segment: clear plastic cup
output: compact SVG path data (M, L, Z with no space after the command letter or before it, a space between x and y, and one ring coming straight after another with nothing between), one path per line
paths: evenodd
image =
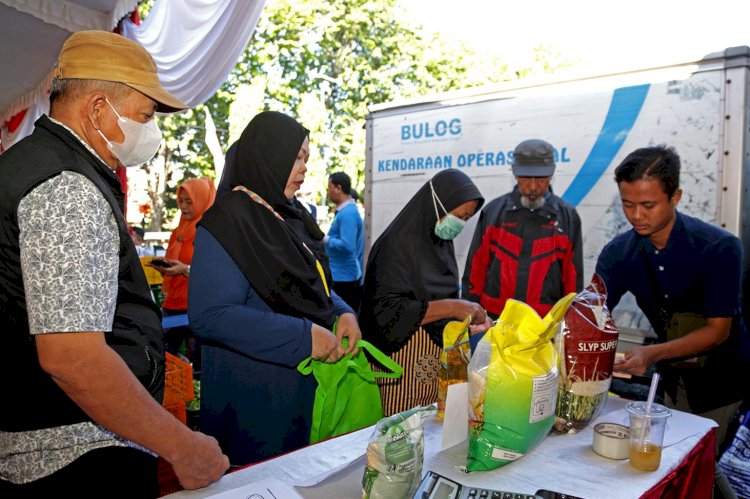
M671 415L671 411L662 405L651 403L650 415L647 411L647 402L632 402L625 405L630 417L629 446L629 460L632 467L641 471L656 471L660 465L663 441L667 420Z

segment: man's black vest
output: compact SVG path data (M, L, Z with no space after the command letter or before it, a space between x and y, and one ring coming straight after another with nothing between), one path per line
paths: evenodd
M156 400L161 401L164 388L164 355L160 311L152 299L148 285L123 214L124 195L121 189L119 178L63 127L42 116L35 124L34 133L0 155L0 332L0 343L3 355L0 364L0 392L5 410L0 411L0 431L22 431L53 427L91 420L40 367L34 337L30 335L20 261L17 209L22 198L40 184L64 171L73 171L85 176L97 187L109 204L117 223L120 241L117 303L112 332L105 332L106 343L122 357L131 370ZM99 275L91 275L91 279L100 279Z

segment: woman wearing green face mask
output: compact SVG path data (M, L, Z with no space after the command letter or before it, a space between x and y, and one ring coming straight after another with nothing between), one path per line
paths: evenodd
M389 415L417 406L437 402L437 369L444 325L451 320L463 320L471 316L473 324L489 327L485 311L478 304L459 299L459 275L452 241L461 231L466 221L481 208L484 198L469 177L459 170L450 169L440 172L423 185L380 236L371 249L366 268L363 298L360 310L360 325L363 337L391 356L404 367L404 375L398 380L383 380L380 386L385 415Z

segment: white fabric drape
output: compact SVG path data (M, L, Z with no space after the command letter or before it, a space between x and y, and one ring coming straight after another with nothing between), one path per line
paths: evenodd
M35 120L42 115L49 113L49 100L45 93L45 98L36 99L28 108L25 117L17 129L12 133L3 126L2 129L2 137L3 147L6 149L21 139L33 133Z
M66 0L1 0L4 4L31 15L48 23L72 32L83 30L111 30L116 26L119 20L136 8L140 0L109 0L105 2L106 11L89 8L79 3Z
M139 0L100 0L85 2L78 0L0 0L0 14L4 19L0 31L6 35L3 40L10 61L2 61L12 67L3 67L5 79L0 87L13 96L18 88L26 91L8 104L0 107L0 124L24 109L38 105L37 101L47 98L50 81L49 75L63 41L71 32L93 29L111 31L121 18L136 8Z
M141 43L152 55L159 69L160 78L164 87L191 107L202 104L216 92L234 67L249 42L261 14L265 0L169 0L156 3L143 23L139 27L127 20L122 23L122 34Z
M145 21L139 27L127 18L121 24L122 34L141 43L152 55L156 63L163 86L191 107L203 103L215 93L233 68L249 42L266 0L156 0ZM3 4L43 20L49 25L72 32L87 29L113 30L117 21L136 7L139 0L101 0L100 4L110 2L109 12L96 11L69 0L0 0ZM48 92L52 67L62 42L56 48L47 75L35 89L26 93L4 109L0 109L0 127L2 131L2 147L6 149L32 131L34 121L48 109ZM12 135L5 126L6 121L27 107L25 119Z

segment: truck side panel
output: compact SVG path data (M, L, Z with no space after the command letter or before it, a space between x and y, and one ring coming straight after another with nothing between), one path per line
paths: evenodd
M620 207L617 187L613 179L615 166L632 150L644 146L664 144L675 147L682 160L681 184L684 192L679 209L714 224L720 219L717 186L721 184L725 126L724 105L725 71L706 71L680 79L650 82L575 93L575 87L537 89L527 95L520 91L509 97L501 93L470 102L446 101L374 112L368 118L368 158L367 185L370 192L366 233L368 248L423 183L443 168L458 168L471 176L487 200L508 192L515 183L510 167L514 145L528 138L542 138L555 145L557 168L552 186L554 191L576 207L583 222L585 282L591 277L601 248L616 235L630 228ZM649 327L631 299L617 308L616 320L622 328L645 329ZM455 242L459 268L463 269L476 221L475 216ZM735 226L726 228L736 233L739 229Z

